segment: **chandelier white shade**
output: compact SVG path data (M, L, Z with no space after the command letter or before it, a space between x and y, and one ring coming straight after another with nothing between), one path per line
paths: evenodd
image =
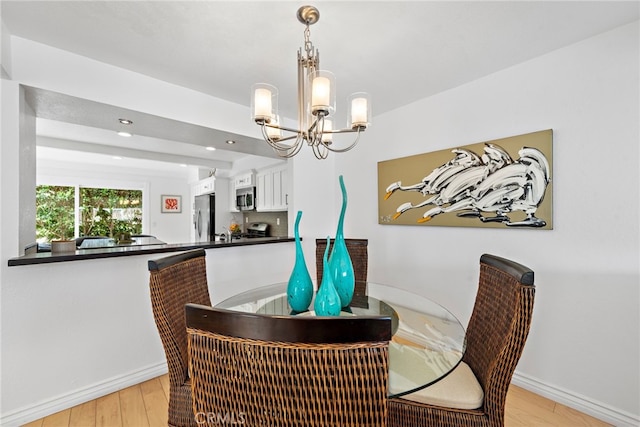
M252 118L262 129L263 139L282 157L288 158L296 155L305 144L311 147L315 156L320 159L326 158L329 152L344 152L353 148L358 142L361 132L364 132L371 122L371 104L369 95L363 92L354 93L349 97L346 128L335 128L336 98L335 92L336 82L335 76L329 71L319 69L319 55L309 39L309 26L317 22L319 18L319 11L311 6L303 6L297 11L298 20L305 25L305 46L298 51L298 125L296 129L282 126L278 110L278 91L276 87L265 83L257 83L252 87L251 110ZM354 133L353 140L344 147L337 147L333 134Z

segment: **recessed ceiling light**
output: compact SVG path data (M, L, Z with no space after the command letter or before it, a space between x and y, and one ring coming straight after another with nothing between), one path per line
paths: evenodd
M206 149L206 150L211 151L215 151L216 149L216 148L211 146L207 146Z
M124 131L121 131L117 132L118 135L124 137L131 137L132 135L132 133Z
M129 125L133 124L133 121L128 119L121 119L123 118L119 119L119 122L122 124Z
M235 144L235 141L233 140L227 140L226 143L229 144Z
M187 167L187 164L180 164L180 167Z
M118 156L112 156L112 159L118 160L122 160L122 157Z

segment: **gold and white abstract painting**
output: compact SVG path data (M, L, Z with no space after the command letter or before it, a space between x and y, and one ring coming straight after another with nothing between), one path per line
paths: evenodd
M378 162L378 220L380 224L454 226L493 228L517 228L552 229L552 129L537 132L396 159Z

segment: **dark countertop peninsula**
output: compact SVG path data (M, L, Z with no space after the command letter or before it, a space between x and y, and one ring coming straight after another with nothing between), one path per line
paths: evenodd
M296 241L293 237L266 237L262 238L244 238L234 239L230 242L222 241L214 241L198 243L165 244L159 245L143 245L121 246L85 249L81 249L77 250L73 253L59 253L43 252L26 255L8 259L8 266L17 266L74 261L137 255L145 255L159 253L182 251L201 248L208 249L214 249L243 246L249 246L290 242Z

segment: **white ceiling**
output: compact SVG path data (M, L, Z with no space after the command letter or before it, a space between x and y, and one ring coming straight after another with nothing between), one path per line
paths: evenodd
M338 114L346 114L342 102L351 92L364 91L371 93L375 126L375 116L625 24L639 20L639 1L406 1L330 1L316 0L313 4L320 10L320 21L311 27L311 41L319 49L323 68L331 70L337 78ZM291 118L295 117L296 51L302 46L304 26L296 20L296 11L303 3L287 1L1 1L1 18L11 34L55 47L248 106L251 84L266 81L279 87L280 113ZM164 153L162 160L188 163L184 157L201 158L223 168L244 155L219 149L202 155L204 133L218 132L152 116L166 133L141 136L141 152L128 154L136 158L151 150ZM52 147L67 139L89 143L88 149L123 143L83 115L84 100L67 99L73 120L59 115L43 102L36 113L48 120L38 120L38 134L50 137L47 146ZM34 89L33 98L45 98L53 94ZM179 138L171 128L185 126ZM115 108L103 105L91 105L95 108ZM271 155L267 151L248 154Z

